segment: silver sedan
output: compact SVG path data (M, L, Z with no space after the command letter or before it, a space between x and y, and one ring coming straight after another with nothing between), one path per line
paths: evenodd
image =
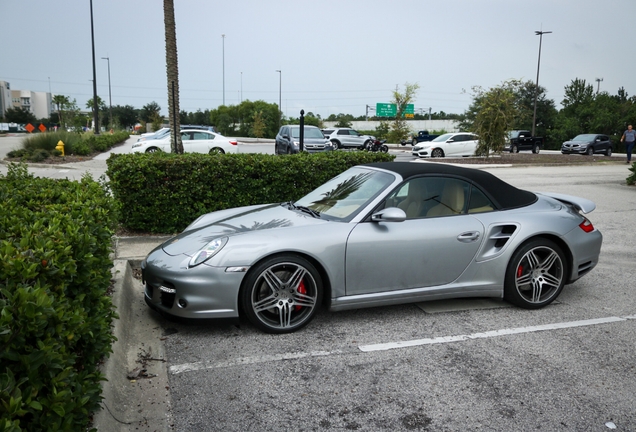
M523 308L534 309L549 305L566 286L591 271L598 262L603 236L584 215L596 207L590 200L567 195L533 193L516 188L483 171L431 163L388 162L356 166L344 172L297 201L229 209L202 215L181 233L153 250L141 265L147 305L165 315L188 318L236 318L242 313L257 327L269 333L293 332L307 325L322 304L334 311L461 297L497 297Z

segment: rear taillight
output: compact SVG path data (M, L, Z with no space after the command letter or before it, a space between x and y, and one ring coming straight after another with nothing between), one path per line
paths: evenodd
M584 232L588 233L594 231L594 227L592 223L586 218L584 218L584 221L579 224L579 226Z
M237 141L229 140L229 143L232 145L237 145Z

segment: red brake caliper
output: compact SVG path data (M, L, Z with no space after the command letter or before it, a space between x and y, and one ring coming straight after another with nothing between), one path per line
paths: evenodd
M517 278L520 278L522 276L523 272L523 266L519 265L521 266L518 266L517 273Z
M306 288L305 287L304 280L301 280L297 289L297 293L298 292L302 294L306 294L307 292ZM297 311L299 311L302 307L303 306L297 305L295 307L296 312Z

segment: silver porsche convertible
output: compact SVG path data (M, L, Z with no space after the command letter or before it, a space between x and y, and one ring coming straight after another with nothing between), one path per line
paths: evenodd
M575 281L593 269L599 258L603 236L584 215L596 209L593 201L568 195L522 191L483 171L435 163L389 162L354 166L297 201L229 209L202 215L181 233L153 250L141 265L147 305L165 315L186 318L233 318L243 314L257 327L269 333L293 332L308 324L322 304L333 311L462 297L498 297L525 309L543 308L557 298L564 286Z

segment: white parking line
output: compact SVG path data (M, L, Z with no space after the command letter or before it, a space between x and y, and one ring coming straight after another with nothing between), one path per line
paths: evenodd
M620 317L610 317L594 319L516 328L496 330L486 332L464 335L448 336L378 344L361 345L357 348L363 352L384 351L392 349L412 347L417 346L458 342L462 341L536 332L596 325L636 320L636 315ZM215 362L197 362L171 366L169 372L176 375L182 373L208 369L214 369L244 365L271 362L285 360L292 360L310 357L320 357L343 354L342 350L318 351L257 356L253 357L243 357Z
M357 347L364 352L381 351L399 348L427 345L446 343L485 338L489 338L507 335L528 333L542 331L596 325L625 321L629 319L636 319L636 316L618 317L611 317L568 322L517 328L504 329L466 335L448 336L397 342L367 345Z

